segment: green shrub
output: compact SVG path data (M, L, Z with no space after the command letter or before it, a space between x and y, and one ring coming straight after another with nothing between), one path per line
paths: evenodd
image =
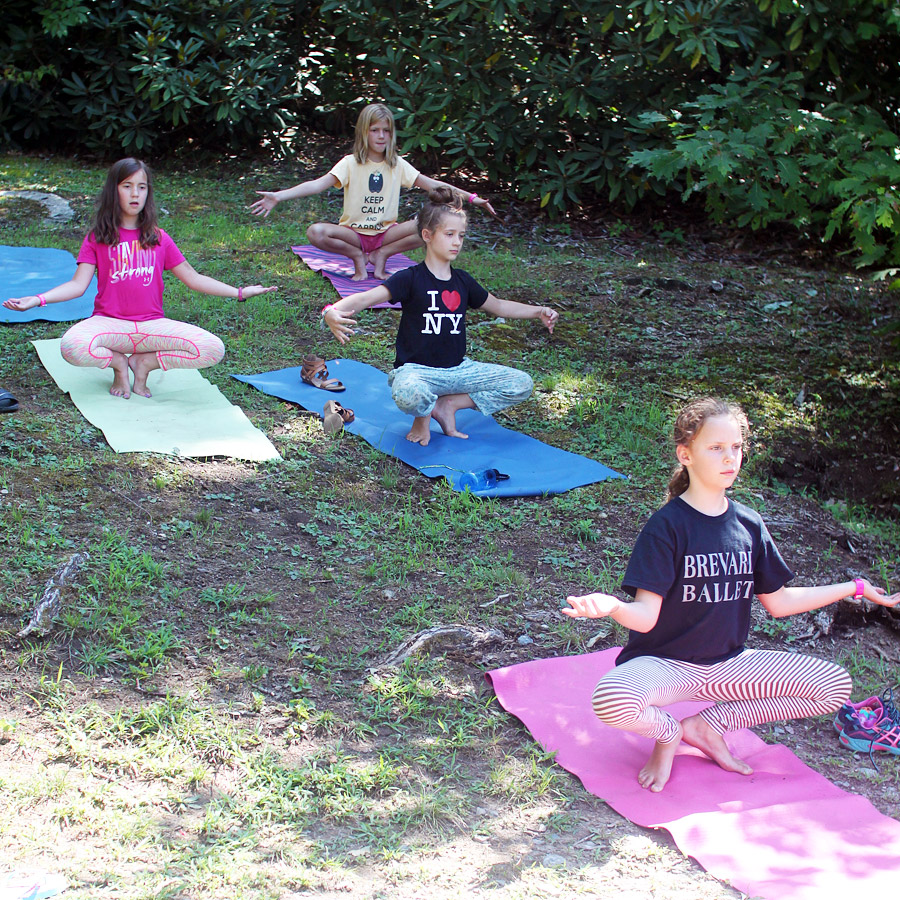
M631 208L648 194L663 194L671 185L704 196L714 217L757 227L781 221L828 239L837 234L852 244L860 264L895 258L898 232L896 139L890 128L900 125L894 94L900 48L900 13L890 0L767 0L641 0L625 3L591 0L562 5L550 0L430 0L397 0L388 7L376 0L323 0L321 9L339 48L363 70L350 95L323 94L324 105L346 105L348 96L380 96L397 111L405 151L439 170L466 166L557 214L596 196Z
M404 138L403 152L414 152L429 165L443 169L463 166L485 172L490 181L508 185L520 197L539 200L558 213L594 194L605 194L634 205L647 184L625 172L629 153L641 147L641 137L625 131L625 117L642 111L646 93L666 95L667 73L642 66L638 34L604 29L604 14L617 9L614 3L598 1L564 5L548 0L477 2L473 0L398 0L389 7L374 0L324 0L321 9L337 40L368 74L370 96L380 96L395 109ZM338 96L325 96L326 102L340 102Z
M171 0L84 0L8 0L0 29L0 138L42 148L83 146L105 151L222 153L262 145L280 149L291 132L297 148L306 143L302 125L313 119L347 135L362 103L381 98L397 112L403 151L437 174L462 167L483 172L491 182L558 215L597 198L628 207L673 188L703 195L714 217L757 227L781 221L827 240L838 236L852 247L860 263L897 261L897 138L900 122L896 93L900 55L900 11L895 0L577 0L315 0Z
M832 103L811 109L802 97L802 78L798 72L787 76L756 76L740 70L725 82L665 115L656 112L637 115L630 125L636 132L655 139L652 148L634 152L629 160L634 167L680 190L684 199L699 192L715 220L757 229L775 223L790 223L805 235L820 235L826 240L839 234L848 242L859 266L900 259L900 164L897 154L900 138L888 130L884 121L871 109Z
M293 29L301 24L291 15L297 4L289 0L194 0L163 5L156 0L98 0L87 7L70 0L60 0L35 9L31 3L11 0L4 24L5 39L0 42L0 55L8 61L0 87L0 133L6 141L64 147L73 143L112 155L127 152L162 152L199 146L208 149L234 150L280 134L293 122L303 61L297 52Z

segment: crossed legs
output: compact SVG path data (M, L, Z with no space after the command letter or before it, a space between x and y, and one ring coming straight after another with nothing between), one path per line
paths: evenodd
M392 371L388 380L394 400L400 410L414 417L413 425L406 439L424 446L429 443L431 434L430 426L432 418L436 420L445 434L452 437L467 438L456 426L456 414L460 409L475 408L485 415L490 415L524 401L532 392L533 382L529 374L510 367L478 362L465 358L460 365L448 369L408 363Z
M152 396L147 387L147 376L156 369L187 368L205 368L220 362L224 355L224 346L218 337L196 326L165 318L137 322L102 316L93 316L72 326L64 335L61 342L61 354L72 365L112 368L115 376L110 391L112 395L128 399L132 392L145 397Z
M637 779L642 786L653 791L661 791L669 779L678 746L682 740L699 749L725 770L751 775L751 766L731 754L724 740L724 733L767 722L826 714L835 711L849 696L852 684L846 671L834 663L810 656L777 651L747 649L731 659L706 666L647 656L634 658L608 672L597 685L592 700L594 712L605 724L651 738L657 743ZM662 707L684 700L716 701L713 705L679 722Z
M365 280L367 276L366 263L371 262L374 267L374 278L384 281L388 276L385 267L388 257L422 246L423 242L418 233L415 219L390 226L384 233L382 244L376 249L367 253L363 248L359 233L353 229L343 226L326 223L315 223L307 228L307 238L312 245L322 250L348 257L354 263L353 281Z

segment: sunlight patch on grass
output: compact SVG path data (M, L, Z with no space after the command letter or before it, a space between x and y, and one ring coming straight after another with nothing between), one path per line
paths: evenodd
M546 754L534 747L526 755L507 756L502 762L494 765L484 785L486 795L519 800L535 800L548 797L559 797L566 796L568 786L567 777L553 762L553 754Z

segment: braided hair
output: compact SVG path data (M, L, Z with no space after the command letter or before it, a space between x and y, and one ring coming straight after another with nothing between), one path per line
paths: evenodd
M746 415L739 405L717 398L705 397L693 400L681 411L676 419L673 430L673 438L675 446L690 446L707 419L726 416L733 418L739 426L745 439L749 428L749 424ZM690 482L688 470L680 463L673 473L668 484L668 492L667 501L681 495L688 489Z

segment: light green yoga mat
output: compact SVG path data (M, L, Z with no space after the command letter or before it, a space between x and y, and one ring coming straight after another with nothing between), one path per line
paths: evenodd
M59 339L33 341L42 363L61 389L70 394L72 401L88 421L102 430L110 446L117 452L155 452L184 457L224 456L255 461L280 459L280 455L266 436L249 421L243 411L231 404L222 393L196 370L174 370L152 373L148 381L153 398L134 396L127 400L111 396L112 373L108 370L72 366L61 357Z

